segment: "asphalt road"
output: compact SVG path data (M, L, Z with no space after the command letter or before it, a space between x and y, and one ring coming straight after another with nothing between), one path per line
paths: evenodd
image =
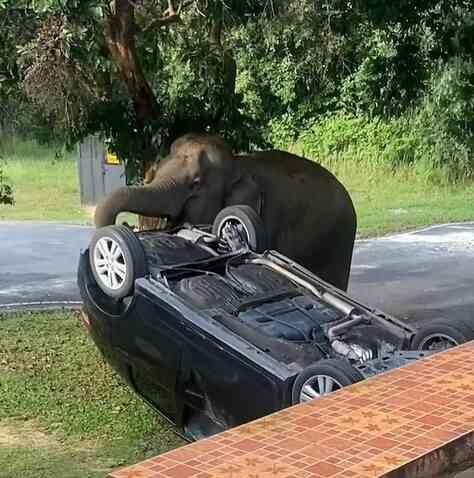
M474 223L467 224L436 226L422 231L357 242L354 257L350 288L350 292L358 299L394 315L415 320L420 320L443 316L457 316L472 317L474 308ZM86 247L92 231L87 227L49 223L2 223L0 225L0 312L24 307L37 308L66 305L77 306L80 302L75 277L80 248Z
M90 228L72 225L62 225L54 223L0 222L0 312L8 309L31 308L39 308L59 306L77 306L80 300L76 284L76 273L80 249L87 246L91 232Z
M360 300L394 315L422 321L437 317L461 317L474 319L474 223L465 223L430 227L421 231L395 235L379 239L357 242L351 275L350 293Z

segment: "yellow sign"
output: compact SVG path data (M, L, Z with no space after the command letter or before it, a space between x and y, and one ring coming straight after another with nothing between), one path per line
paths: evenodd
M116 154L109 151L107 151L105 161L106 164L111 165L120 165L120 160L118 156Z

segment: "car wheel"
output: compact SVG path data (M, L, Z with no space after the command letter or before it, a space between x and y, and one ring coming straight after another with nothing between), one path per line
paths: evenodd
M420 328L412 339L411 348L414 350L437 351L445 350L452 347L462 344L474 338L474 333L468 325L460 321L452 321L445 319L438 319Z
M118 299L124 298L132 293L135 280L146 275L146 262L144 250L139 240L133 232L125 226L115 225L98 229L95 233L89 247L89 257L91 269L97 284L104 293L113 298Z
M226 228L232 228L248 246L253 252L263 252L266 248L266 233L261 219L254 209L245 205L228 206L218 213L214 221L212 229L213 234L220 238L224 237Z
M351 366L349 362L341 359L324 359L306 368L297 376L292 389L292 404L294 405L312 400L329 394L354 383L363 380L363 377L358 370Z

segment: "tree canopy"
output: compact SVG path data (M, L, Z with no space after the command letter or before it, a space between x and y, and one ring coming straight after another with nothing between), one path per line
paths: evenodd
M38 138L56 136L72 144L89 134L100 133L111 141L111 146L127 161L131 173L142 174L144 168L179 135L189 131L209 131L221 134L238 150L288 142L317 119L338 111L383 118L398 116L425 100L427 94L441 94L435 82L455 65L463 74L466 96L472 81L469 71L473 56L474 10L472 0L397 0L390 2L371 0L301 0L294 2L278 0L0 0L0 105L3 122L13 122L16 129L33 132Z

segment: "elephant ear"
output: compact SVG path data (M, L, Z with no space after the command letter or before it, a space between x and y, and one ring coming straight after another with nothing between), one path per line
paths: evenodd
M247 174L242 174L231 183L229 191L226 197L226 206L239 205L247 205L251 207L260 215L262 214L263 200L263 192L255 179Z

